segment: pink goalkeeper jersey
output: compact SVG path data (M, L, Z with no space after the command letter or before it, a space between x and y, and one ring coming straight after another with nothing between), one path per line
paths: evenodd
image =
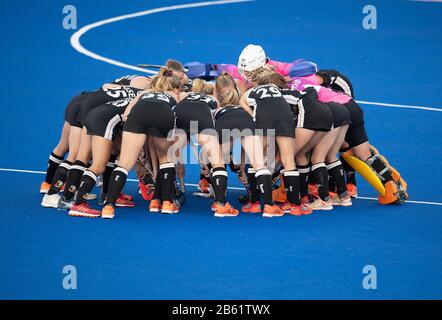
M292 79L291 88L300 91L304 91L308 87L313 87L318 93L318 97L319 101L324 103L333 102L341 104L344 104L353 99L344 93L336 92L328 88L321 86L318 81L318 78L314 74L309 76L303 77L296 77Z
M225 72L232 76L235 79L237 79L249 86L249 84L247 80L240 74L236 65L230 64L218 64L217 67L220 72ZM272 60L268 60L267 64L272 66L275 70L277 72L283 76L288 76L290 68L292 67L294 63L288 63L280 62Z

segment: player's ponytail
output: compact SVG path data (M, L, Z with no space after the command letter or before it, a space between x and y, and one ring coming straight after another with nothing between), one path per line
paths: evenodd
M179 90L181 86L180 80L170 69L163 67L159 70L159 71L157 75L152 78L151 85L151 90L154 91L173 91L178 89Z
M234 80L228 73L223 73L217 77L215 84L217 94L221 107L224 107L230 105L238 105L240 97Z

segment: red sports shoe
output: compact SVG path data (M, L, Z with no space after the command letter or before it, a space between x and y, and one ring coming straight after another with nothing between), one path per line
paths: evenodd
M151 201L153 198L154 192L154 188L152 185L148 184L146 185L142 183L139 183L139 186L140 192L142 196L145 201Z
M260 202L258 201L253 203L250 201L248 201L243 207L242 205L241 212L248 213L261 213L261 209Z
M84 202L78 205L73 205L70 210L68 214L70 216L81 217L96 218L101 216L101 211L90 208L92 207L86 202Z
M124 197L126 195L121 194L119 198L116 201L115 206L118 207L134 207L135 205L136 204L132 201L131 201Z

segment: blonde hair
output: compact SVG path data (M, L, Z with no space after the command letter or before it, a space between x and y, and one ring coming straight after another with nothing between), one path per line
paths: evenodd
M213 84L209 83L204 80L200 79L195 79L194 81L193 79L192 89L191 91L193 92L202 93L206 94L211 95L213 94L214 88Z
M287 88L289 87L287 82L283 76L276 72L267 68L263 67L252 72L251 76L250 77L252 82L259 84L257 85L273 84L280 88Z
M234 80L228 73L223 73L216 78L215 85L218 97L221 107L232 105L238 105L240 98L239 93L236 87L236 84Z
M167 91L180 90L181 85L180 80L177 76L173 74L172 70L169 69L165 67L162 67L158 73L158 74L153 77L150 84L150 89L153 91Z

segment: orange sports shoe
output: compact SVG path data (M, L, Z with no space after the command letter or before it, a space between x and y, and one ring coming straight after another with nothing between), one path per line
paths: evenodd
M47 181L43 181L41 184L40 189L40 193L42 194L46 194L49 190L51 188L51 184L46 182Z
M174 202L167 201L163 201L161 208L161 213L164 214L174 214L179 212L179 208L178 207Z
M241 212L248 213L261 213L261 206L259 201L255 202L248 201L245 205L241 207Z
M149 207L149 211L152 213L156 213L160 212L162 208L161 201L158 199L152 199L150 202Z
M145 201L149 201L152 200L154 193L154 188L152 185L146 184L146 185L140 182L139 183L139 187L140 193ZM131 198L130 200L132 200Z
M293 204L290 211L288 211L288 214L296 216L307 215L309 215L313 213L313 210L310 205L305 203L301 203L301 205L295 205Z
M308 184L308 188L310 195L316 198L318 198L319 197L317 185L315 184Z
M352 198L356 198L358 194L356 185L355 185L352 183L347 183L347 189L348 193Z
M215 211L214 216L217 217L235 217L239 215L239 210L235 209L231 204L227 202L224 205L219 203L215 203L214 207Z
M198 184L198 188L201 192L206 193L210 193L210 184L207 179L201 179Z
M263 214L262 216L266 218L276 217L280 217L284 216L284 210L280 207L277 205L271 205L265 204L264 207Z
M111 204L106 204L103 208L101 212L101 217L104 219L113 219L115 216L115 209L113 205Z

